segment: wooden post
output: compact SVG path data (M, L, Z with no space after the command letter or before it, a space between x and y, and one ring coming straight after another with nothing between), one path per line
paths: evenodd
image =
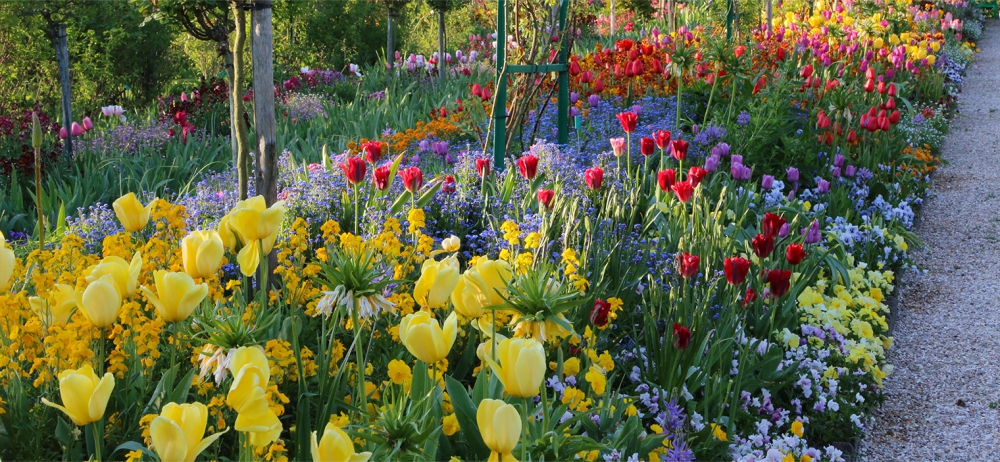
M613 37L615 33L615 0L610 0L610 36Z
M256 0L252 14L253 47L254 116L256 133L258 137L258 160L259 170L257 174L257 194L263 195L268 206L277 201L277 176L276 131L273 67L273 33L271 0Z
M439 85L443 87L444 81L445 59L445 10L442 9L437 12L438 18L438 37L439 53L437 66L439 75L438 77Z
M67 133L67 137L64 141L64 152L67 157L71 157L73 152L72 145L73 137L71 127L73 121L72 117L71 96L71 86L69 66L68 45L66 26L63 24L56 24L52 26L51 37L56 53L61 91L62 124Z

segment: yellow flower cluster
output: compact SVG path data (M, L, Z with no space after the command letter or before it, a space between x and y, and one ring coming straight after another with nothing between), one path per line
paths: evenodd
M797 299L802 322L818 326L829 326L844 338L844 346L847 353L847 360L860 366L864 370L872 374L879 386L886 375L891 372L891 365L884 370L878 365L885 359L885 351L892 345L892 338L885 335L888 329L885 317L889 310L884 303L884 293L892 290L893 272L868 270L862 262L849 271L850 281L819 279L815 286L805 288ZM821 347L824 341L812 336L809 341ZM786 333L785 342L790 343L797 340L788 338Z

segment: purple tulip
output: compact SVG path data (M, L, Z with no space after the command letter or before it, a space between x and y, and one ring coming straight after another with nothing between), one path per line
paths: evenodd
M579 116L580 114L580 110L576 106L572 106L571 108L570 106L570 116L574 118Z
M786 237L789 233L790 229L789 223L784 223L779 230L779 232L778 236L784 238L782 237Z
M593 94L588 97L588 104L589 104L591 108L595 108L599 105L600 99L600 98L597 94Z
M835 167L832 173L833 177L835 178L839 178L841 175L841 167Z
M735 155L735 154L731 156L731 163L735 165L742 165L743 163L743 156L741 155Z
M640 116L642 111L642 109L641 105L637 104L636 104L632 106L631 111L632 112L636 114L636 116Z
M788 167L786 170L787 179L791 182L795 183L799 181L799 172L797 168L793 167Z
M731 174L735 180L749 180L751 176L751 169L741 164L733 164L731 167Z
M801 232L805 237L805 244L814 244L820 242L821 236L819 230L819 222L816 220L814 220L809 228L804 228Z
M438 142L433 142L431 145L431 149L434 154L440 157L444 157L448 155L448 150L449 146L446 141L440 141Z
M692 134L698 134L699 130L699 128L697 124L694 124L691 129Z
M714 172L718 167L720 160L718 156L714 155L707 157L703 168L708 172Z
M578 93L574 92L571 92L570 95L570 103L575 105L578 101L579 100L579 96Z
M711 153L719 158L727 156L730 154L730 147L726 142L722 142L712 148Z
M771 190L774 186L774 177L766 174L762 176L761 185L762 189L767 190Z
M845 159L843 155L838 154L834 157L834 161L833 163L835 167L842 167L844 163Z
M847 165L844 171L844 176L849 178L853 178L855 176L856 172L856 167L853 165Z
M820 194L825 194L829 192L830 188L830 182L824 179L820 179L817 186L817 192Z
M418 146L420 151L425 152L429 150L430 148L430 143L428 140L424 139L425 140L421 140Z

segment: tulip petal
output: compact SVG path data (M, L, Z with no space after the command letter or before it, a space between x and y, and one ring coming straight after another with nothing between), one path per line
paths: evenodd
M505 404L502 400L488 399L482 400L478 406L476 416L479 429L482 438L487 447L494 451L497 446L494 424L494 417L498 409Z
M536 341L532 341L533 345L528 346L520 350L515 365L516 376L521 392L527 394L536 395L545 375L545 358L544 351L540 343Z
M208 295L208 286L203 283L195 286L184 294L177 307L177 316L181 318L177 321L187 318Z
M511 453L516 446L521 435L522 425L521 418L517 410L511 404L504 404L497 409L493 417L493 421L494 435L496 439L496 446L494 450L502 454Z
M246 276L253 276L257 269L260 262L260 241L256 240L251 241L239 251L237 258L242 274Z
M91 418L89 410L89 403L94 392L95 386L93 379L84 374L73 372L60 377L59 384L61 398L64 406L64 410L74 423L81 426L97 420Z
M61 405L54 403L43 397L41 400L42 404L59 410L66 414L71 420L76 425L81 426L85 425L90 422L85 422L77 420L69 410L65 407Z
M107 372L98 383L89 400L89 416L94 421L99 420L104 414L109 400L114 388L115 380L112 373Z
M183 461L187 460L187 455L188 445L184 433L175 421L161 416L155 418L150 425L150 437L153 444L153 448L162 461L167 462Z

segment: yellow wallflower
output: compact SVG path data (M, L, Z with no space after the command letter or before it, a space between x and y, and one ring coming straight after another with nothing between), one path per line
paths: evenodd
M388 363L388 375L391 381L396 384L402 384L410 379L412 376L411 368L404 362L395 358Z

